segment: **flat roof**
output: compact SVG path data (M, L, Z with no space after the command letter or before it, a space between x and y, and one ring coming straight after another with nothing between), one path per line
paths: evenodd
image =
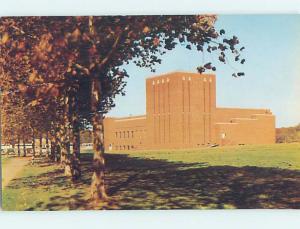
M129 121L142 119L146 119L146 115L135 115L137 116L133 116L117 117L107 117L105 118L110 118L115 120L116 121Z
M272 113L270 109L268 108L249 108L245 107L247 108L239 107L218 107L217 105L216 109L225 109L229 110L231 109L246 110L258 110Z
M215 74L211 73L205 73L201 74L196 72L180 71L180 70L178 71L173 71L165 73L159 74L158 76L158 74L146 77L146 81L148 79L159 78L157 77L162 77L175 74L187 74L191 75L204 76L215 76Z

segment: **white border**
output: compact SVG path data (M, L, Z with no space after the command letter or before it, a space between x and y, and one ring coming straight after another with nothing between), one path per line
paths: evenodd
M0 16L19 16L42 15L54 15L58 16L65 15L118 15L131 14L135 15L148 14L189 14L206 13L229 14L254 13L300 13L300 0L244 0L242 1L234 0L167 0L0 0Z
M117 228L128 228L132 229L149 228L198 228L247 229L270 228L275 229L279 228L298 229L300 224L300 210L228 210L224 211L220 210L215 211L190 210L170 211L89 211L79 212L79 211L67 212L0 212L0 228L37 228L41 229L68 228L106 228L110 229ZM145 14L187 14L206 13L229 14L258 13L300 13L300 0L245 0L241 1L235 0L183 0L179 1L173 0L104 0L50 0L46 1L38 0L0 0L0 16L56 15L107 15L132 14L136 15Z

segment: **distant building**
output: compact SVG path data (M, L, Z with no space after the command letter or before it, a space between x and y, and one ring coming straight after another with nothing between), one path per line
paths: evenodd
M119 118L106 117L104 120L104 130L105 148L107 151L153 149L171 149L194 148L212 145L266 144L275 143L275 116L267 109L216 108L216 82L215 75L181 72L173 72L149 78L146 81L146 115L140 116L134 116Z

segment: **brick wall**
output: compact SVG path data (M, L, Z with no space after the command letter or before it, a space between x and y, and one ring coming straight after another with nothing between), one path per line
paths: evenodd
M215 129L217 138L216 139L216 143L222 145L252 144L270 144L275 143L275 117L269 110L265 109L251 109L217 108L216 117Z
M147 144L146 129L146 116L131 116L133 117L119 118L104 118L104 131L105 149L114 151L123 150L138 150L145 149Z
M215 75L181 72L173 72L148 78L146 81L146 115L121 118L105 118L104 127L105 146L106 150L127 150L150 149L162 149L193 148L206 146L214 144L225 145L248 144L256 144L275 143L275 118L269 110L263 109L216 108L216 82Z

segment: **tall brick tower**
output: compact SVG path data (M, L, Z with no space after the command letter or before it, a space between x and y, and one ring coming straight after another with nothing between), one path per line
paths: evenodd
M214 75L180 72L176 72L149 78L146 83L146 99L147 103L146 107L147 121L147 138L149 147L154 149L173 148L193 148L215 143L216 139L214 125L215 121L216 99L216 84Z

